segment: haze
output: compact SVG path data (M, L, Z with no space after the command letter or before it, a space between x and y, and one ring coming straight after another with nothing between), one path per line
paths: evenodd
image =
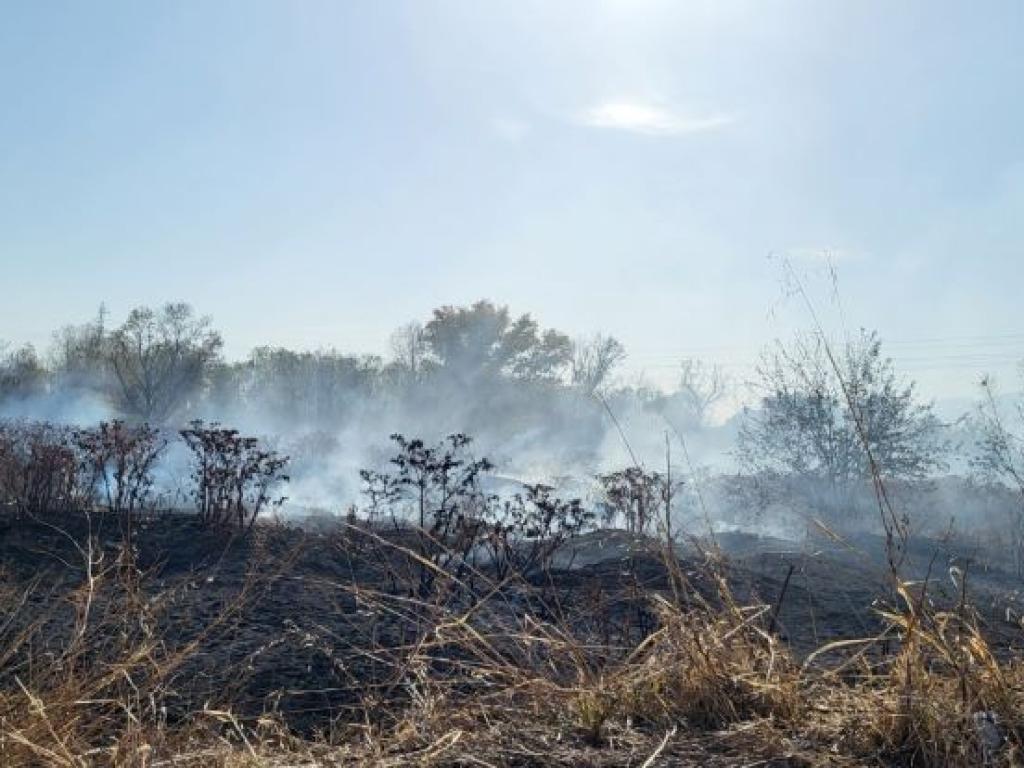
M185 299L213 317L235 359L259 343L382 353L393 328L438 306L490 298L569 333L612 332L630 351L625 370L659 381L687 354L746 372L761 345L808 321L802 310L784 299L777 256L791 260L835 322L878 329L897 362L933 397L969 397L984 370L1009 379L1024 350L1018 321L1024 169L1021 162L1024 7L1018 3L610 2L401 3L269 2L8 3L0 27L0 273L8 289L0 306L0 338L45 347L54 328L91 317L102 300L119 319L134 305ZM827 260L837 267L841 313L821 268Z

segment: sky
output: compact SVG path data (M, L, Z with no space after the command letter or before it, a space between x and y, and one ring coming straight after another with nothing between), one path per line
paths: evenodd
M660 0L397 2L105 2L4 3L0 12L0 338L45 348L54 328L91 318L103 301L116 322L134 306L183 299L213 318L234 358L261 344L385 353L391 330L438 307L488 298L573 335L603 332L617 336L630 352L626 374L658 383L673 377L680 356L698 356L745 377L760 347L812 322L784 275L792 268L830 332L877 328L902 369L932 397L968 397L983 370L1009 381L1024 351L1020 296L1024 275L1024 45L1023 3L753 1L664 2Z

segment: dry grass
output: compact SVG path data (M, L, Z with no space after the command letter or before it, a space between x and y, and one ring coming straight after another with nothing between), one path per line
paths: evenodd
M258 601L261 586L288 566L287 559L247 580L235 598L186 640L170 641L176 601L174 589L157 590L136 569L81 542L82 579L72 591L46 597L49 613L25 620L26 587L5 579L0 587L0 765L116 766L521 765L881 765L950 766L1020 765L1024 717L1024 666L1017 660L999 661L988 647L965 598L954 611L934 611L927 597L927 585L898 583L899 604L886 612L890 653L882 655L879 637L834 644L801 665L768 629L770 606L737 606L718 573L719 599L702 600L670 561L675 588L639 596L654 621L652 630L636 640L617 623L596 633L588 604L548 611L535 609L550 596L521 582L491 583L479 572L472 591L445 574L438 592L427 600L354 582L333 586L354 596L366 615L388 616L411 630L401 641L351 648L313 637L340 668L355 670L358 659L372 658L374 671L356 708L316 736L298 737L274 711L243 718L226 698L168 714L185 662L225 641L221 630ZM378 537L359 556L415 555ZM58 647L44 641L61 615L68 619ZM224 668L224 691L229 692L233 670Z

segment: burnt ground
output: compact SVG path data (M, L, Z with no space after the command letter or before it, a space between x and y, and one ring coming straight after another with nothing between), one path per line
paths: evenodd
M158 624L162 648L174 648L195 640L201 648L168 677L170 716L225 701L243 717L273 710L300 733L329 733L379 686L382 698L395 691L393 670L367 650L411 642L418 630L400 610L391 611L365 596L370 592L388 595L393 607L412 597L412 582L388 540L410 543L408 532L357 533L335 525L317 528L276 525L259 526L248 536L232 538L199 527L190 516L172 515L146 522L135 537L151 623ZM799 658L833 640L876 636L885 628L876 609L892 600L883 539L865 534L843 543L824 538L797 543L737 533L718 536L727 581L740 604L766 604L765 625L778 606L776 630ZM57 656L72 627L76 609L64 596L85 578L83 553L75 546L89 539L83 522L61 526L0 520L0 582L7 606L22 606L0 621L0 648L36 619L33 641L0 669L0 686L10 685L15 674L25 675L29 645L35 659ZM559 558L562 565L542 585L546 600L528 607L552 620L587 625L583 630L619 640L636 639L654 625L644 607L646 590L670 591L662 557L620 531L590 533ZM967 597L997 650L1008 653L1024 645L1017 611L1021 581L1012 574L972 561L969 553L940 542L919 541L907 552L903 575L928 583L925 596L939 608L956 609L962 596L949 575L951 563L967 569ZM691 588L712 602L718 594L707 565L709 542L691 542L680 547L680 564ZM123 614L110 595L98 595L92 610L100 644L115 636L118 621L138 632L136 616ZM95 525L92 530L110 564L121 541L115 524ZM528 597L512 597L498 609L513 619L531 601Z
M689 539L678 547L678 557L697 590L712 596L703 565L710 559L721 560L732 594L741 605L767 604L778 635L801 658L832 641L878 636L887 627L878 612L892 607L903 608L892 588L893 580L884 536L862 533L839 538L811 534L800 542L740 532L719 533L712 539ZM914 597L924 597L933 610L958 610L963 601L969 606L997 650L1007 655L1024 648L1024 581L1011 570L990 565L971 545L921 538L910 541L899 563L899 575L912 583ZM589 534L563 562L573 564L573 573L562 576L583 584L596 573L606 580L614 573L624 576L634 567L644 585L664 590L663 567L656 557L629 557L630 549L649 550L649 545L635 544L623 531ZM950 571L954 568L966 573L966 593L963 580Z
M865 533L837 541L826 538L811 538L801 544L732 533L719 541L730 562L734 589L749 602L763 601L775 606L792 567L778 619L778 631L800 657L834 640L874 636L886 629L878 610L904 606L894 593L884 537ZM971 547L927 539L911 540L899 564L900 577L911 582L914 599L925 599L933 610L960 611L964 607L974 613L990 642L1002 654L1018 653L1024 645L1024 631L1021 622L1021 594L1024 583L1015 573L988 565Z

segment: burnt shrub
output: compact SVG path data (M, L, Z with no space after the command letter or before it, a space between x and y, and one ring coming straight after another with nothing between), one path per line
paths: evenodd
M482 543L490 558L497 578L501 580L513 574L528 577L538 572L546 572L551 568L555 553L594 523L594 512L586 509L578 498L564 500L554 495L554 488L543 484L527 484L524 492L493 506Z
M129 535L134 521L139 514L150 505L153 497L154 481L153 472L168 443L167 438L157 429L147 424L131 425L119 420L100 423L97 427L77 430L72 435L83 473L94 490L95 498L105 511L117 517L121 522L123 532Z
M416 530L418 554L421 559L418 569L418 588L421 596L432 592L438 573L449 573L459 579L467 571L470 556L476 548L485 529L486 512L493 499L483 492L480 485L481 476L494 468L488 459L472 459L469 454L470 437L460 433L450 435L436 445L430 446L420 439L408 439L398 433L390 436L398 450L390 461L391 469L382 472L361 470L365 493L376 511L385 505L393 512L398 507L417 524Z
M242 436L237 430L223 427L216 423L208 424L201 421L193 421L188 428L180 431L180 435L192 453L192 467L193 495L200 522L206 526L244 530L250 528L264 509L282 505L287 497L277 495L278 488L290 478L285 472L289 458L263 446L258 438Z
M15 422L0 422L0 507L12 511L19 519L28 516L36 517L70 512L88 507L93 501L93 487L82 471L73 432L70 428L46 422L19 421Z
M649 472L640 467L634 466L598 476L603 496L604 523L609 524L620 516L630 533L642 535L646 533L653 522L661 519L671 499L675 487L678 483L672 484L664 474L657 472Z
M527 577L549 570L557 550L592 525L596 516L577 499L560 499L550 485L526 484L523 491L504 499L486 492L481 481L495 467L487 458L475 459L470 453L471 438L458 432L433 445L397 434L390 436L398 450L386 471L362 470L363 492L368 497L371 518L378 518L386 511L397 522L400 517L413 522L417 560L414 568L421 597L432 591L439 575L446 574L459 581L470 575L482 554L498 581L516 575Z

